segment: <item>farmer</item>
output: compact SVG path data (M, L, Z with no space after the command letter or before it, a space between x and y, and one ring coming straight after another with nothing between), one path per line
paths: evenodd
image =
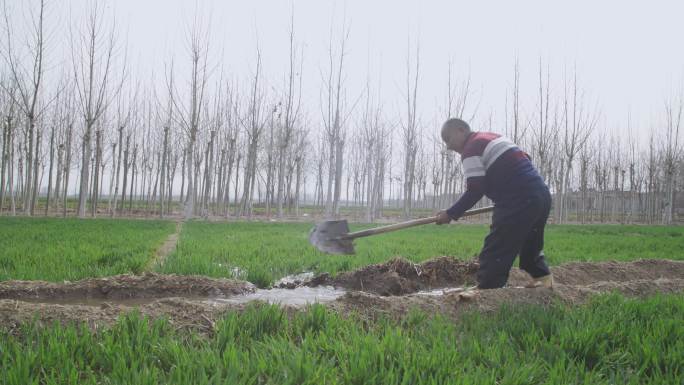
M552 287L553 280L543 254L544 227L550 212L551 198L548 188L531 162L529 156L515 144L506 138L495 133L483 132L473 132L465 121L453 117L444 123L441 130L441 136L448 149L458 152L461 156L467 187L465 192L452 207L439 213L437 225L446 224L459 218L485 195L493 201L495 205L490 233L486 236L483 248L479 256L479 269L477 275L478 289L502 288L507 282L510 270L516 255L520 255L519 266L533 278L528 287Z

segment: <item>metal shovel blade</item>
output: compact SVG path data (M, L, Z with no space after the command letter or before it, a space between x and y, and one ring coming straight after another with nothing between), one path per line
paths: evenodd
M343 239L341 238L349 233L349 227L346 220L334 220L323 222L318 224L310 231L309 238L310 243L321 251L326 253L337 254L353 254L355 253L353 244L351 239Z

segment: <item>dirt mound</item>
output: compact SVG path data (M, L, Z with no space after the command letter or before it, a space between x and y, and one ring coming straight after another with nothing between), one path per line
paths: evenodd
M334 278L326 274L314 278L305 284L309 286L327 285L371 293L383 296L407 294L422 290L428 290L436 288L464 286L475 282L475 274L478 267L477 263L460 261L452 257L440 257L420 264L416 264L402 258L396 258L384 263L371 265L355 271L341 273Z
M241 304L220 307L181 298L164 298L139 306L131 307L119 304L112 304L104 303L100 306L77 305L62 305L56 304L27 302L16 300L0 299L0 326L15 334L19 333L19 328L22 323L29 322L36 322L40 325L47 326L57 323L64 325L71 324L85 324L92 330L113 325L122 314L135 312L152 320L164 317L177 329L183 329L192 330L207 334L213 332L215 321L228 310L234 310L241 311L246 306Z
M147 273L143 275L120 275L102 278L86 279L74 282L57 283L41 281L22 281L16 280L0 282L0 299L60 299L64 300L88 298L101 299L151 298L174 297L184 296L189 297L228 296L254 291L254 286L248 282L225 279L220 279L198 276L167 275L151 273Z
M603 262L574 262L551 267L555 283L567 285L588 285L600 282L624 282L642 279L677 278L684 278L684 261L679 261L655 259L647 259L628 262L607 261ZM514 267L510 274L508 286L521 286L529 280L527 273Z
M659 293L684 293L684 279L658 279L656 280L638 280L622 282L602 282L586 286L576 285L558 285L553 289L538 288L532 289L509 287L500 289L482 290L467 292L460 291L448 292L440 296L433 295L413 294L402 296L379 296L361 292L350 292L328 306L343 314L352 313L358 314L368 319L376 319L382 316L401 320L411 309L419 309L429 314L441 314L456 320L466 311L492 312L504 305L512 306L529 304L547 306L558 301L572 305L584 304L593 295L612 292L618 292L628 297L645 297Z
M603 281L622 282L643 279L674 278L684 278L684 261L660 260L639 260L632 262L617 262L613 261L603 262L578 262L565 264L557 267L552 267L552 271L555 281L563 284L572 285L587 285Z
M402 258L396 258L384 263L370 265L354 271L341 273L334 278L327 274L322 274L303 284L310 286L327 285L371 293L383 296L409 294L424 290L438 289L448 287L459 287L476 284L477 262L464 262L452 257L444 256L416 264ZM684 278L684 261L660 260L640 260L632 262L578 262L551 267L555 283L567 285L586 285L598 282L623 282L641 279L676 278ZM517 268L512 268L507 286L522 286L531 279L527 273Z

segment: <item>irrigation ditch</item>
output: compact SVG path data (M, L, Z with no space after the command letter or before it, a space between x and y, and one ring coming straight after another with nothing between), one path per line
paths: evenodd
M303 309L307 303L318 302L342 314L357 314L369 320L385 316L400 319L415 307L431 314L439 313L456 320L466 311L494 311L504 305L529 304L548 305L559 301L571 305L585 303L592 295L616 291L628 297L643 297L661 293L684 292L684 262L660 259L639 260L632 262L576 262L552 267L555 283L554 289L522 287L527 280L526 272L513 268L507 288L476 291L465 289L475 283L476 262L464 262L451 257L440 257L417 264L398 258L334 276L306 274L285 278L268 290L257 289L253 284L240 280L150 273L86 279L74 282L14 281L0 282L0 326L15 330L24 322L33 320L42 324L83 322L93 329L111 325L121 314L136 311L153 319L165 316L177 329L190 329L211 334L216 320L227 311L240 311L255 301L278 303L293 313Z

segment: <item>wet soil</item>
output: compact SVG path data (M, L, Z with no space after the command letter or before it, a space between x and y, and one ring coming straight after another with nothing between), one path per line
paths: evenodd
M519 287L509 287L500 289L469 291L458 291L448 292L441 296L411 294L403 296L379 296L361 292L349 292L328 306L334 310L344 314L354 313L368 319L376 319L382 316L401 320L412 308L418 308L429 314L441 314L456 320L466 311L492 312L504 305L514 306L528 304L532 304L545 306L558 302L574 305L585 303L592 295L613 292L618 292L628 297L645 297L659 293L684 293L684 279L659 279L655 280L636 280L621 282L602 282L586 286L557 284L553 289L540 288L530 289Z
M0 282L0 299L39 300L43 299L54 300L107 299L117 300L126 299L142 299L172 297L210 297L231 296L255 291L255 286L248 282L228 279L221 279L197 276L170 275L151 273L147 273L143 275L120 275L108 277L86 279L74 282L68 282L59 283L40 281L27 281L13 280Z
M432 314L442 314L457 320L464 311L474 310L484 312L494 311L503 305L533 304L546 305L559 301L570 305L581 304L596 294L617 291L628 297L641 297L662 293L684 293L684 262L665 260L644 260L628 262L572 263L552 268L555 280L554 289L527 289L520 287L528 278L525 272L513 268L507 288L475 291L462 289L475 282L476 262L464 262L448 257L441 257L416 265L401 258L335 276L321 275L299 283L289 299L287 289L278 289L277 295L287 299L283 306L291 313L302 307L297 301L301 290L314 293L330 285L347 291L343 295L338 291L325 305L342 314L356 314L369 319L385 316L400 319L415 307ZM251 299L268 301L274 291L257 292L252 284L242 281L194 276L147 274L140 276L125 275L63 283L16 281L0 282L0 326L15 332L21 323L33 320L42 324L83 322L94 329L112 324L123 313L136 311L153 319L165 316L176 329L190 329L204 333L212 333L215 321L228 311L242 311Z
M309 286L327 285L385 296L392 295L400 295L437 288L450 287L459 287L474 284L478 266L477 262L463 262L451 257L440 257L418 264L413 263L403 258L396 258L384 263L371 265L355 271L341 273L334 277L327 274L320 275L303 284Z

